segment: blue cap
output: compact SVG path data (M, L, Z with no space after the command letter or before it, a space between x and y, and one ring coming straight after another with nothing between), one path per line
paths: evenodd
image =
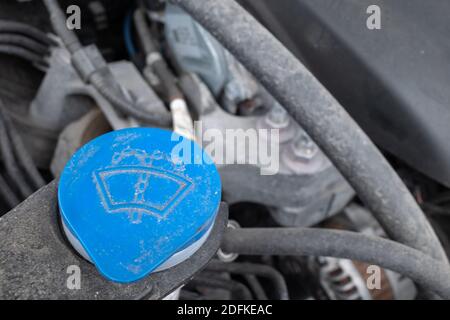
M92 141L81 148L71 159L66 166L60 178L58 194L60 211L63 224L77 240L100 272L107 278L116 282L127 283L139 280L153 271L178 252L192 245L208 232L215 219L221 199L221 189L220 176L210 157L193 141L166 130L150 128L134 128L111 132Z

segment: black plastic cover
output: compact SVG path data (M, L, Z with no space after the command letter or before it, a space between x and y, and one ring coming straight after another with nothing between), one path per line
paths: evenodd
M274 33L293 53L297 55L352 115L378 145L421 172L450 187L450 0L417 0L243 0L244 5ZM368 30L366 23L369 16L366 9L371 5L378 5L381 10L381 30Z

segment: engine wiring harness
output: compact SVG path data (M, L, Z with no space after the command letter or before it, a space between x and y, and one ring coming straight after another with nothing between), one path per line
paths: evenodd
M377 265L410 278L428 299L450 299L450 269L446 252L424 212L445 216L449 212L438 205L448 201L448 196L430 203L418 203L397 173L370 139L339 103L303 64L254 18L234 0L169 0L170 4L178 5L191 15L227 49L264 87L319 146L349 183L391 240L358 232L316 228L226 228L219 251L236 255L229 261L213 261L202 266L202 271L189 282L186 277L180 299L203 299L197 288L221 290L241 299L290 299L289 285L279 270L258 260L251 262L233 261L239 255L253 257L275 256L280 257L300 256L343 258ZM180 101L187 105L183 92L175 75L164 59L147 23L146 13L140 7L127 14L124 29L126 46L131 55L136 54L137 48L133 42L131 29L133 25L145 58L145 65L142 72L145 79L170 107L163 113L149 113L141 109L135 98L115 80L107 63L95 46L84 47L75 33L66 27L65 16L57 0L44 0L54 30L70 54L71 63L85 84L90 85L124 117L131 117L141 124L162 127L175 126L172 106ZM45 186L47 182L32 160L10 116L5 110L0 99L0 154L5 171L0 172L0 195L9 209L13 209L37 190ZM58 46L58 41L51 36L35 28L22 23L0 20L0 52L27 60L42 71L47 68L52 46ZM269 294L265 290L261 280L275 290ZM225 273L245 280L246 285L234 278L223 277Z

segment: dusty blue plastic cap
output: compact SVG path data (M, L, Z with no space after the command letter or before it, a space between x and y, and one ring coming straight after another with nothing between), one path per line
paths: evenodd
M92 141L80 149L67 164L60 179L58 192L60 212L63 223L71 234L80 244L91 260L105 277L116 282L129 283L143 278L180 251L192 245L208 232L216 217L221 197L221 185L218 171L209 156L194 142L169 131L159 129L135 128L111 132Z

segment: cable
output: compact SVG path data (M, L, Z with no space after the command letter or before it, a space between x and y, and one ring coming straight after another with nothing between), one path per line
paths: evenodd
M275 269L267 265L256 264L252 263L225 263L213 261L207 265L206 270L213 271L226 272L234 274L245 275L254 275L263 277L267 278L271 280L274 286L277 295L280 300L289 300L289 296L287 286L285 280L281 274Z
M450 191L448 191L438 195L437 197L432 199L431 202L434 204L444 204L449 201L450 201Z
M168 112L162 113L154 113L156 112L149 113L142 110L137 106L133 105L133 103L129 101L115 90L110 84L107 79L100 74L100 72L94 72L90 78L90 82L98 91L101 94L115 107L121 112L127 115L148 123L153 123L162 126L169 126L172 122L171 116Z
M40 56L37 54L23 48L15 46L2 44L0 42L0 53L18 57L33 63L41 64L45 64L45 60Z
M156 45L154 44L152 35L149 29L146 21L145 12L141 9L136 9L133 15L134 24L136 28L137 33L143 49L146 55L158 52Z
M25 35L40 42L50 46L56 45L56 41L53 40L40 30L36 28L26 24L14 21L0 20L0 33L15 33Z
M205 300L205 298L199 294L197 293L186 290L181 290L180 293L179 300Z
M183 95L181 91L178 87L176 78L171 71L155 45L153 39L153 37L147 24L145 17L145 13L140 9L135 11L134 16L133 16L137 34L146 55L147 65L151 67L161 82L163 94L165 98L169 103L177 99L183 99ZM154 89L160 90L158 87Z
M22 35L10 34L0 34L0 43L8 45L14 45L30 50L36 54L47 55L49 52L49 47L31 38Z
M254 293L256 299L259 300L268 300L268 298L261 284L255 275L247 274L248 275L244 275L244 277L253 293Z
M189 282L189 286L202 286L211 288L222 289L230 291L236 295L238 299L247 300L252 300L252 296L249 290L246 286L239 282L233 280L225 279L220 279L208 277L209 278L198 276Z
M224 45L266 88L286 109L289 113L308 133L329 157L371 210L391 238L413 247L442 260L447 261L445 253L428 221L404 184L377 148L337 101L292 53L291 53L254 18L233 0L169 0L185 9Z
M224 251L246 255L275 255L298 256L320 256L342 258L373 264L405 275L427 290L434 292L446 299L450 299L450 271L446 263L436 260L417 250L390 240L372 237L352 232L318 229L296 228L241 229L228 229L224 236L221 247Z
M11 208L13 208L17 206L20 202L20 201L9 186L6 181L0 173L0 194L7 205Z
M6 169L8 175L17 187L22 197L26 198L33 193L32 189L28 184L23 174L17 165L16 160L15 160L12 147L6 127L6 122L2 112L0 112L0 154L2 157L4 165Z
M423 210L430 213L431 214L445 216L450 216L450 209L436 205L432 203L423 203L422 206Z
M33 160L26 149L21 138L9 116L3 111L0 109L1 116L3 116L4 121L11 140L15 155L18 161L21 166L25 171L36 189L43 187L46 183L44 179L38 170ZM1 102L0 105L1 108Z
M90 70L93 68L88 79L84 80L92 85L96 90L120 112L126 115L130 116L147 123L152 123L161 126L169 126L172 122L172 118L168 112L162 113L149 113L142 110L132 101L129 101L122 93L118 91L117 85L111 85L111 79L106 78L104 73L102 73L102 67L99 67L97 61L93 61L87 55L81 55L83 66L88 65ZM65 23L66 19L65 15L58 4L57 0L43 0L50 14L50 18L54 29L57 33L71 54L73 59L74 54L83 49L83 47L75 33L67 28ZM80 67L72 62L74 66L82 75L85 70L77 69ZM87 61L82 59L88 59Z
M67 27L66 22L66 17L65 13L61 9L61 8L56 0L44 0L44 3L48 10L50 15L50 20L54 29L62 40L68 50L72 54L81 49L82 49L82 45L75 33Z
M176 77L171 71L154 43L149 27L146 21L145 12L141 9L137 9L134 14L135 27L146 56L146 65L143 74L148 83L154 88L157 93L161 95L169 105L172 114L174 131L179 134L190 139L195 140L194 128L192 118L189 112L188 107L182 92L178 86Z

